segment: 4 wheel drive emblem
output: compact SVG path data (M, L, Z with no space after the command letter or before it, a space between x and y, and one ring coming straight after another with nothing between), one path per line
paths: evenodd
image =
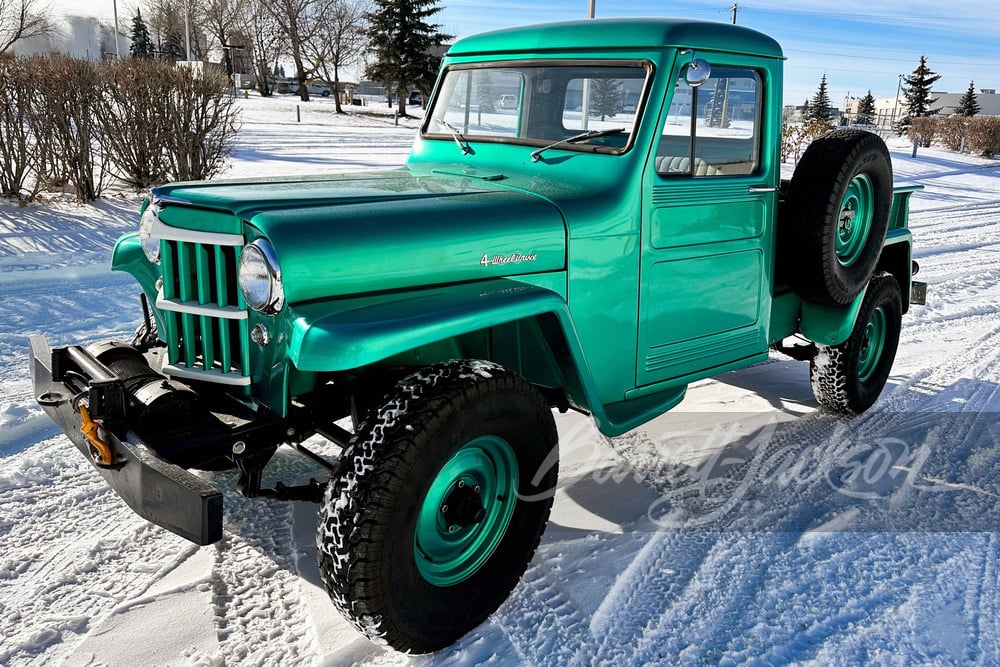
M495 255L491 258L488 253L483 253L480 263L483 267L488 267L492 265L498 265L527 262L536 261L537 255L533 253L525 255L518 252L508 255Z

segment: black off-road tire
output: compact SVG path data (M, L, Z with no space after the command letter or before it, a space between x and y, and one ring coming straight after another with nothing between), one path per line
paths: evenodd
M319 513L317 539L320 575L335 606L356 628L376 642L409 653L428 653L447 646L481 623L502 604L521 577L540 540L550 513L557 472L557 435L552 413L539 391L521 377L493 363L480 361L454 361L425 368L401 380L385 401L359 428L341 457L341 469L329 483ZM463 580L445 585L430 584L417 563L416 538L418 516L435 479L465 444L482 437L504 439L516 459L518 493L510 518L496 547L483 563Z
M807 148L796 168L780 212L778 248L778 273L798 295L809 302L824 305L847 305L858 295L870 279L877 265L886 234L892 199L892 171L889 153L881 138L869 132L849 129L833 131L813 141ZM844 221L845 197L859 187L871 192L870 219L865 221L866 234L859 234L855 252L845 252L842 246L838 249L838 236L853 220Z
M817 345L817 353L810 363L810 380L814 395L821 404L835 411L847 414L860 414L872 406L878 398L888 378L896 354L901 328L902 300L898 282L891 274L883 272L873 278L866 293L854 327L848 340L836 346ZM882 328L879 338L881 342L876 356L868 357L875 352L874 329Z

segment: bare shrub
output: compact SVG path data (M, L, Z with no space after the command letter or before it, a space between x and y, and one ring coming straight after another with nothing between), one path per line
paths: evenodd
M936 135L940 143L950 150L958 151L962 146L962 142L967 136L969 121L969 117L955 114L950 116L938 118L936 124Z
M170 166L170 177L179 180L205 180L217 175L225 165L225 160L232 151L238 128L238 111L234 105L234 98L228 94L229 84L228 78L223 72L209 71L196 74L187 69L174 67L171 90L162 102L168 133L165 138Z
M43 164L39 170L38 178L58 183L63 179L70 185L77 200L82 203L93 201L101 195L104 187L106 159L101 148L101 128L98 122L98 107L103 104L101 72L98 66L88 61L60 56L34 59L40 83L35 95L34 113L44 118L49 125L51 142L42 139L40 147Z
M919 138L920 147L930 147L934 139L937 128L937 123L938 119L930 116L911 117L907 131L908 135L911 140L916 140Z
M103 147L108 156L112 171L117 178L138 189L144 189L169 179L170 165L167 149L170 137L164 101L173 85L173 64L141 58L129 58L106 66L104 95L107 103L98 107L98 117L103 130Z
M783 123L780 149L782 162L797 162L805 148L814 140L830 131L833 126L827 121L812 121L805 125Z
M22 202L34 200L42 186L35 176L37 172L37 143L30 112L32 101L36 88L36 80L26 60L3 56L0 60L0 196L15 198Z
M969 119L969 125L967 143L970 149L986 157L992 158L1000 153L1000 116L976 116Z

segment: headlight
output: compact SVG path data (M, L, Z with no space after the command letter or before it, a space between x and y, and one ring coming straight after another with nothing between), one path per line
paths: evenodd
M238 273L238 283L246 302L252 309L267 314L273 314L279 311L284 304L284 294L279 266L273 249L267 241L259 239L243 249L240 259Z
M140 219L139 226L139 232L141 245L145 255L149 261L155 264L160 264L160 240L152 236L153 227L157 219L158 208L151 202L146 208Z

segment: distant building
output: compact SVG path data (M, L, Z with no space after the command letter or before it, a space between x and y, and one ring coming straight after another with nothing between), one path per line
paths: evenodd
M120 26L116 44L114 25L105 20L94 16L66 16L61 18L61 30L53 36L25 39L15 42L12 48L15 55L22 56L58 54L89 60L98 60L114 58L120 53L123 58L128 56L131 42L126 33L122 31Z
M1000 116L1000 98L995 89L981 89L975 96L980 109L977 115L988 116ZM930 96L938 98L933 107L939 109L938 114L943 115L955 114L961 99L965 93L943 93L934 91Z
M882 128L892 128L897 120L903 118L907 113L908 106L904 96L900 94L899 98L883 98L875 100L875 125ZM933 104L932 108L938 109L938 115L951 115L955 113L962 97L965 93L950 93L931 91L930 96L937 99ZM1000 116L1000 98L995 89L981 89L976 98L980 108L978 115L987 116ZM856 98L851 98L848 103L845 115L851 124L855 121L860 100Z

